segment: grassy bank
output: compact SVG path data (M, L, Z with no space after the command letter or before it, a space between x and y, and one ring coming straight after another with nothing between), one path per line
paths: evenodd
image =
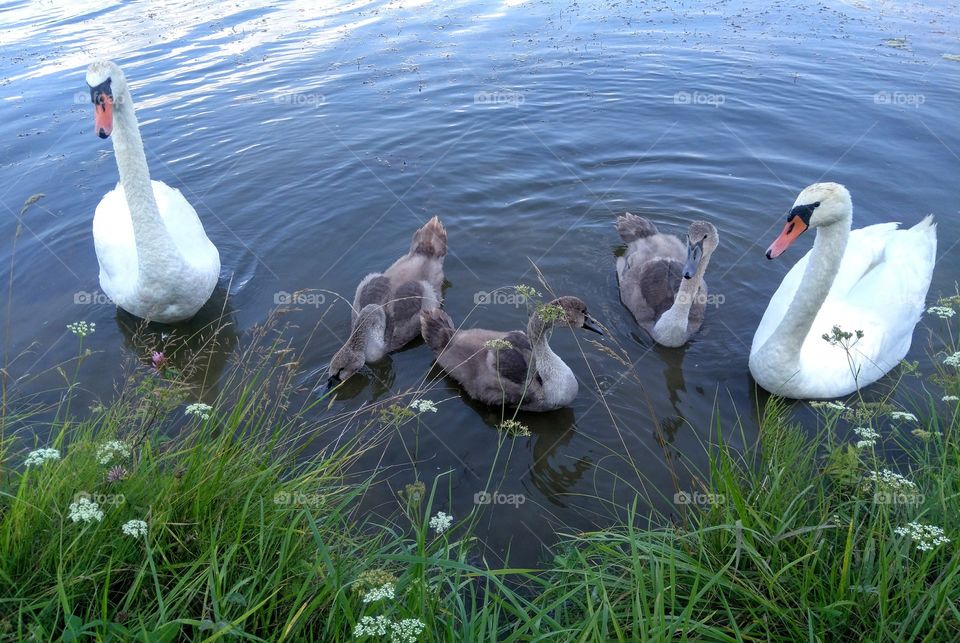
M801 429L791 418L795 408L773 400L762 411L760 443L744 454L727 447L724 437L741 428L716 424L708 471L700 472L698 487L677 490L677 516L651 516L637 506L623 522L604 531L566 535L550 566L535 570L483 568L470 529L482 508L452 524L433 505L446 483L443 476L403 490L391 522L381 525L355 511L356 499L375 478L356 474L353 466L366 449L376 449L387 432L418 419L402 396L384 403L388 407L340 416L318 408L326 402L297 390L297 355L282 337L263 329L237 358L217 398L201 407L185 374L193 365L143 357L111 402L78 409L85 351L78 332L78 359L64 370L65 394L50 405L5 392L0 441L0 637L6 640L317 640L469 641L722 640L956 640L960 631L960 532L960 420L954 334L932 346L937 372L922 374L908 364L901 371L916 392L818 406L818 430ZM46 436L42 443L24 445L27 430Z

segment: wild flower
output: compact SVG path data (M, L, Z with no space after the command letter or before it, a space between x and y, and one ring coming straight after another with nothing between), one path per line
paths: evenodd
M500 423L497 428L513 436L530 436L531 434L530 429L520 422L513 419L507 419Z
M60 460L61 456L59 451L57 449L49 448L41 448L30 452L24 461L24 467L43 465L47 460Z
M404 491L400 493L401 497L405 497L406 500L411 503L419 503L425 495L426 490L425 485L422 481L417 481L413 483L405 485Z
M435 530L438 534L442 534L448 529L449 529L453 522L453 517L441 511L431 518L428 525Z
M415 643L425 628L423 622L418 619L404 619L391 625L391 643Z
M513 344L506 340L502 338L495 338L484 342L484 346L489 349L497 351L502 350L507 350L513 348Z
M880 471L871 471L865 479L873 484L876 490L881 491L889 491L900 492L908 490L911 491L916 490L916 485L910 480L899 474L887 469Z
M396 576L387 570L380 568L375 568L366 570L359 575L355 584L355 588L358 593L364 594L373 589L388 584L394 585L396 582Z
M99 447L97 451L97 460L102 465L108 464L115 459L125 459L129 457L131 453L131 447L124 442L115 440L107 442Z
M955 310L949 307L943 306L933 306L927 310L927 313L938 317L941 319L948 319L954 316L956 312Z
M197 402L187 406L185 410L185 415L192 415L198 417L202 420L208 420L210 416L210 412L212 411L212 407L206 403Z
M84 321L80 321L69 324L65 327L75 335L82 338L95 332L95 328L96 324L93 322L88 323Z
M82 522L102 521L104 514L97 503L85 497L81 497L69 505L68 517L72 522L84 521Z
M430 400L422 399L420 400L414 400L409 406L421 413L428 412L437 413L437 408L434 402Z
M819 401L815 401L810 403L811 407L817 409L825 409L839 411L847 411L848 407L840 402L829 401L825 402Z
M822 335L822 339L833 346L839 345L846 349L849 349L865 336L863 330L857 330L850 332L841 330L839 326L835 325L832 329L831 333L826 333ZM850 341L856 336L856 341Z
M107 483L113 483L117 482L126 478L128 474L127 470L121 466L111 467L107 472L106 477Z
M385 583L382 585L369 590L363 595L362 600L363 603L370 603L385 599L393 599L395 595L395 585L392 583Z
M890 414L891 419L897 421L901 421L918 422L918 418L912 413L900 411L892 411Z
M929 551L940 545L952 542L945 535L943 529L937 526L923 524L916 522L910 522L906 526L898 527L894 530L897 535L910 537L915 543L918 551Z
M943 402L956 402L960 401L960 397L959 397L955 395L946 395L941 398L942 403Z
M526 300L530 301L541 296L541 293L532 287L527 285L515 285L514 290Z
M861 439L856 444L856 448L866 448L875 446L877 440L880 438L880 434L869 427L858 427L853 430Z
M162 371L166 365L167 359L163 352L153 351L151 355L151 363L154 369L158 371Z
M130 520L123 524L121 528L124 534L134 537L146 537L148 530L147 523L142 520Z
M943 363L948 366L956 368L960 368L960 352L955 352L954 354L949 356L944 359Z
M914 436L919 438L923 440L929 440L940 435L940 433L935 431L928 431L920 428L916 428L910 433Z
M380 615L375 617L369 616L362 617L354 629L353 636L359 638L366 636L375 636L379 637L386 636L389 630L394 624L384 616Z

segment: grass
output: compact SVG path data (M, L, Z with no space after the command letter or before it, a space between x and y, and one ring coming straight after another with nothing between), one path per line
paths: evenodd
M743 452L730 447L724 437L742 429L716 422L707 471L699 472L696 488L677 490L679 517L650 514L641 495L619 523L599 532L566 534L552 562L539 569L488 568L478 560L472 529L483 507L442 533L430 522L448 481L444 475L401 492L394 517L380 522L356 512L357 499L377 477L356 472L357 460L403 423L419 421L400 396L351 414L317 413L324 401L297 389L298 355L267 324L237 356L207 416L183 414L183 407L198 400L188 360L177 369L135 363L113 401L81 409L84 349L63 369L64 393L51 404L5 391L0 440L0 638L7 640L179 641L200 640L639 641L960 640L960 532L960 407L944 395L960 395L958 369L943 361L958 351L953 330L931 347L937 371L924 377L910 364L900 370L917 385L895 384L887 395L819 406L815 432L793 422L794 408L772 398L761 411L759 444ZM40 429L60 458L24 467L26 437ZM903 530L911 521L944 528L949 541L924 550ZM73 521L70 506L84 498L98 503L103 520ZM100 458L102 444L121 439L131 454ZM147 536L127 536L121 528L130 519L147 522ZM880 435L874 445L862 444L853 429L868 427ZM908 479L878 484L871 477L886 469ZM387 586L393 597L364 601ZM890 417L897 407L918 419ZM960 298L943 300L948 307L960 308Z

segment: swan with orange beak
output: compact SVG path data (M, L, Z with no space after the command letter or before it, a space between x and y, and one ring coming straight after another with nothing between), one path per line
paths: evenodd
M218 281L220 266L219 251L209 239L195 210L178 190L158 181L151 181L133 101L123 71L110 61L98 61L89 66L86 77L93 106L94 132L99 138L112 140L120 183L103 197L96 209L93 221L93 234L100 271L99 279L102 290L117 306L138 317L154 322L171 323L190 319L206 303Z
M803 189L790 210L783 230L766 251L767 259L777 259L809 229L817 230L813 248L790 269L770 302L754 336L749 361L750 371L759 386L773 393L794 399L821 399L846 396L878 380L902 360L910 348L914 328L924 310L936 255L936 227L930 215L908 230L899 229L897 223L883 223L852 231L852 203L849 191L838 183L817 183Z

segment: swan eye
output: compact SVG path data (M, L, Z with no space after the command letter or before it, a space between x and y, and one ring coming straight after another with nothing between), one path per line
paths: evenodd
M812 204L813 208L819 207L822 204L818 201Z

